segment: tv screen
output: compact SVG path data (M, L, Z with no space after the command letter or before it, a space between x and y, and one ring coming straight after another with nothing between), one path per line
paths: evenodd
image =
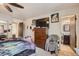
M36 23L36 27L46 27L46 22L45 21L41 21L37 20Z

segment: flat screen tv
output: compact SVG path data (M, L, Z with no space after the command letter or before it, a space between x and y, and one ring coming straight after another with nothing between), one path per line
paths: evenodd
M41 21L37 20L36 23L36 27L46 27L47 25L45 21Z

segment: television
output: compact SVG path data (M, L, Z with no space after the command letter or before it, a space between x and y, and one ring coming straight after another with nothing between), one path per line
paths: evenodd
M47 27L46 21L41 21L37 20L36 23L36 27Z

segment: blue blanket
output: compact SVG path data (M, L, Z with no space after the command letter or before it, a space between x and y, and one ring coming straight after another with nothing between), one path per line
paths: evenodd
M5 55L10 56L12 56L21 52L27 49L31 49L30 45L31 47L31 44L30 43L25 41L19 40L17 41L12 41L4 42L0 43L0 56L7 56Z

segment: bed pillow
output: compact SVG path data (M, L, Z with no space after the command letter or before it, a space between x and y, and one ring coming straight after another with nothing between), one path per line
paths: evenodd
M32 43L33 43L31 36L28 36L24 38L24 40L29 42Z

